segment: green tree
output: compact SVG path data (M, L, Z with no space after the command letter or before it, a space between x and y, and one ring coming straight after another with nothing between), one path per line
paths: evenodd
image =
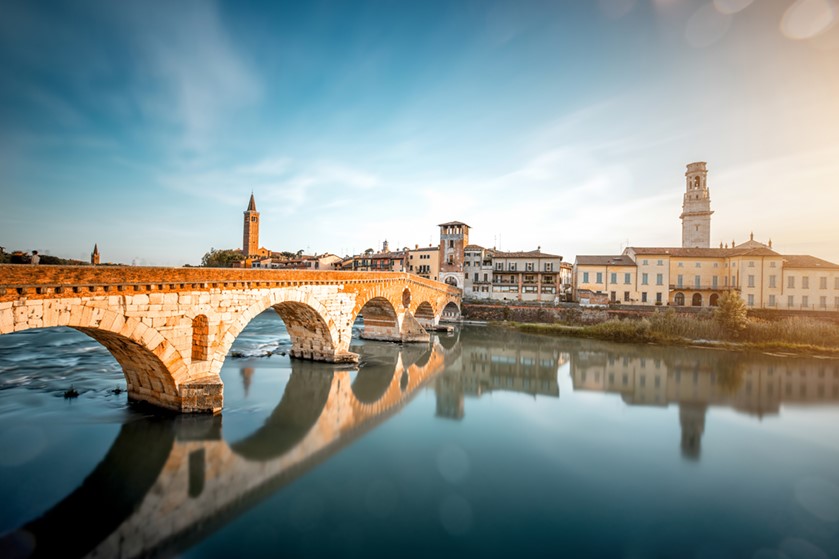
M748 321L746 305L740 296L735 291L725 291L719 299L718 307L715 312L715 319L725 333L732 337L736 337L748 326Z
M236 263L244 260L243 255L238 250L220 249L211 248L211 250L203 256L201 265L205 267L231 267Z

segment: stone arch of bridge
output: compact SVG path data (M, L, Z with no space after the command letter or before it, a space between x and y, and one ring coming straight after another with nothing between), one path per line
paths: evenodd
M353 323L360 314L364 320L364 327L361 336L366 339L395 340L400 338L400 326L397 312L398 308L390 298L377 294L372 295L360 307L353 318Z
M246 309L224 332L215 348L216 361L212 372L219 374L223 362L233 343L252 319L269 308L273 308L284 322L292 343L290 353L292 357L332 362L341 360L348 353L349 337L342 334L334 319L324 305L309 292L295 289L274 290L263 298Z
M461 310L459 304L453 300L449 300L443 307L440 312L438 319L443 318L456 318L460 316Z
M432 303L426 300L419 303L416 307L413 313L415 318L423 328L429 328L434 326L436 321L436 316L437 314Z
M126 380L129 399L149 402L161 406L179 409L179 386L189 380L189 368L182 355L170 341L154 328L134 317L127 318L122 314L113 310L82 304L79 310L71 312L61 310L44 313L43 319L30 328L16 328L16 331L66 326L81 332L95 340L108 350L120 365Z

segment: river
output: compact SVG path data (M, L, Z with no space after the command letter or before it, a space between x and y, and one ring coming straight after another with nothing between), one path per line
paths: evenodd
M643 557L839 557L839 361L543 337L486 326L464 326L427 344L407 345L359 340L350 348L362 356L358 368L292 360L285 354L291 343L280 318L270 310L255 319L236 341L223 367L224 411L218 416L170 416L128 403L121 369L105 348L75 330L63 328L0 335L0 555L4 557L298 557L484 556ZM79 397L63 397L72 385Z

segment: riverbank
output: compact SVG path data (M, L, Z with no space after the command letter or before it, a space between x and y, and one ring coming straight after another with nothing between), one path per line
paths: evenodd
M736 336L728 336L714 319L689 316L680 316L673 313L661 313L648 319L634 320L621 320L613 319L595 324L580 325L507 322L507 326L523 332L554 336L586 338L623 343L633 343L684 346L708 347L732 350L747 350L774 353L784 355L803 355L839 358L839 327L833 324L810 319L795 318L772 322L750 319L742 333Z

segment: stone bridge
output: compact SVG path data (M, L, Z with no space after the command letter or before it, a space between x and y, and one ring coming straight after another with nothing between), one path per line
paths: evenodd
M291 360L292 373L280 401L261 428L242 440L229 444L222 436L222 416L182 416L176 419L149 418L124 424L106 457L75 491L38 518L0 538L0 557L137 557L174 556L350 444L397 412L448 366L459 359L460 345L455 343L448 349L436 342L430 346L404 346L400 349L388 344L370 348L378 365L361 368L353 380L350 370L331 370L307 361Z
M459 316L461 290L407 273L375 272L244 270L230 269L0 265L0 335L35 328L68 326L85 333L105 346L122 366L130 399L182 412L218 412L223 406L223 388L219 373L234 340L255 316L271 307L282 317L292 340L292 357L329 362L357 362L358 356L348 351L354 322L360 314L364 322L362 337L403 342L429 342L428 328L435 327L444 315Z

